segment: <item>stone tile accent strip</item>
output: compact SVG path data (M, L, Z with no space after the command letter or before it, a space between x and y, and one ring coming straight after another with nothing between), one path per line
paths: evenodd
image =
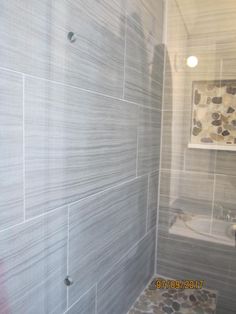
M216 308L216 293L210 290L204 289L199 290L191 289L154 289L153 285L154 279L151 283L144 291L131 309L127 314L215 314Z

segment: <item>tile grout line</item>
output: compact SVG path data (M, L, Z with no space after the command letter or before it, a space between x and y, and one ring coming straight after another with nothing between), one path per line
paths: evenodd
M210 230L210 234L212 234L213 225L214 215L215 198L216 180L216 175L215 170L214 172L213 183L213 190L212 201L211 216ZM214 170L217 168L216 167L216 163L217 155L217 151L215 154L214 166Z
M72 305L63 312L63 314L67 314L68 311L76 304L87 294L93 289L96 287L96 284L94 285L85 292L73 303L72 304Z
M147 199L146 214L146 235L148 232L148 227L149 211L149 199L150 183L150 174L148 174L147 179L148 183L146 184L148 184L147 189Z
M26 220L19 223L3 229L1 231L0 229L0 233L3 232L7 231L15 227L22 225L22 224L30 222L40 218L51 214L63 208L65 208L68 206L72 206L77 204L80 202L85 201L90 198L98 196L111 190L116 189L123 186L124 185L132 182L145 177L147 175L143 175L139 176L133 176L133 178L129 180L123 182L116 185L110 186L110 187L93 194L89 195L74 202L62 205L58 207L43 213L32 218L26 219Z
M162 98L161 115L161 119L160 150L159 171L158 189L157 202L157 207L156 226L155 251L154 272L154 276L157 272L157 257L158 251L157 253L158 241L158 233L159 227L158 229L159 219L160 198L161 181L162 173L161 169L162 167L162 158L163 138L163 129L164 115L163 108L165 93L165 78L166 68L167 48L167 20L168 4L168 0L164 1L164 8L163 35L163 43L165 47L164 56L163 77Z
M137 129L136 144L136 178L138 178L138 161L139 157L138 159L139 149L139 115L140 113L138 109L138 114L137 121L138 119L137 124Z
M110 271L111 273L111 270L115 267L124 259L129 255L132 250L136 247L146 238L148 234L150 234L154 231L155 227L152 227L147 233L146 235L146 233L136 242L123 254L125 255L123 255L112 265L110 269L103 274L103 278L105 278Z
M26 75L22 74L22 86L23 90L22 97L22 117L23 121L22 122L22 126L23 148L23 220L25 223L26 219L26 194L25 177L25 140L25 76Z
M96 283L95 286L95 314L99 313L98 312L98 283Z
M123 69L124 67L123 80L123 99L125 99L125 88L126 72L126 57L127 41L127 13L125 8L125 26L124 41L124 65Z
M32 79L39 80L47 82L50 82L56 85L58 85L82 91L96 95L105 97L111 99L119 101L136 105L136 106L145 108L156 111L162 111L158 108L156 108L151 106L147 106L140 103L136 103L136 102L117 97L102 93L87 89L73 85L63 83L59 81L56 81L28 74L23 72L17 71L7 68L1 67L0 65L0 70L6 71L20 75L24 75L24 76Z
M70 221L69 216L70 209L69 208L69 204L67 207L67 259L66 263L67 267L67 276L69 276L69 225ZM69 287L67 287L67 294L66 307L68 310L69 304Z

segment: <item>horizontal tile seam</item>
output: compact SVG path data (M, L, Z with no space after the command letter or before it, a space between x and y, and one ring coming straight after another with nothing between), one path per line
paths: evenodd
M156 83L160 86L158 87L163 87L162 80L160 80L160 82L154 79L153 78L151 74L145 74L141 72L143 71L138 70L134 67L126 64L126 69L129 68L127 69L131 69L137 73L144 74L145 77L150 77L153 83L154 82ZM164 74L162 73L161 73L162 75ZM162 96L161 94L160 97Z
M176 172L176 174L180 173L200 175L211 176L213 177L214 175L214 173L209 172L205 172L190 170L173 169L163 168L162 169L161 167L160 172L167 172L175 174Z
M190 173L197 175L197 174L200 175L212 176L213 178L214 174L216 177L224 177L235 178L236 180L236 175L226 174L219 173L215 172L206 172L194 170L186 170L171 168L172 169L166 168L162 168L158 171L163 172L177 173L181 173L192 174Z
M65 314L70 310L71 310L74 305L76 305L80 300L81 302L81 299L94 289L96 289L96 285L98 284L95 284L84 293L71 305L67 308L65 312L62 313Z
M86 89L84 89L80 87L73 85L66 84L59 81L56 81L28 74L24 72L16 71L8 68L0 67L0 70L6 71L20 75L20 76L24 74L25 78L29 78L37 80L41 80L46 82L50 82L56 85L64 86L70 88L76 89L80 91L82 91L96 95L102 96L107 98L123 102L128 103L141 107L161 112L161 109L149 106L144 105L140 103L135 102L121 98L116 97L101 93L92 90Z
M68 208L68 211L70 211L70 207L75 205L90 198L98 196L111 190L114 189L121 187L126 184L131 183L138 180L143 178L147 176L145 175L147 174L140 176L137 177L135 176L131 179L116 185L110 186L110 187L106 189L90 195L80 199L74 202L66 204L48 211L42 214L36 216L32 218L26 219L25 221L23 220L19 223L3 229L1 231L0 229L0 234L3 232L7 231L12 229L30 222L33 222L38 219L45 216L50 215L56 212L57 211Z
M69 208L70 211L70 207L71 207L80 203L81 202L88 200L91 198L101 195L104 193L108 192L112 190L114 190L123 186L129 183L131 183L143 178L146 177L146 173L145 175L139 176L135 176L131 179L124 182L120 183L116 185L110 186L110 187L106 189L90 195L80 199L81 200L74 201L76 202L68 203L67 205Z
M146 233L135 243L127 250L125 254L120 257L110 268L110 269L103 274L103 277L96 283L98 284L103 280L110 271L126 258L135 247L140 243L150 234L156 229L156 226L154 226Z

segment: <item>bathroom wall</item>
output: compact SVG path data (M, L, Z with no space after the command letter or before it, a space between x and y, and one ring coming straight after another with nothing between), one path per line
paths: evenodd
M1 4L0 21L0 143L1 147L0 168L0 314L56 313L105 314L126 313L154 273L154 265L156 230L157 196L159 177L159 166L163 68L164 58L162 39L163 21L163 0L107 0L103 1L87 0L53 0L31 1L3 0ZM69 288L63 282L68 274L74 282ZM75 33L76 41L72 42L66 37L70 31Z
M190 132L192 101L192 81L201 80L212 80L235 79L236 75L235 43L236 19L235 2L230 0L224 1L218 1L168 0L167 11L167 51L165 59L165 69L162 130L161 175L160 186L160 208L158 232L157 265L157 273L171 278L184 279L196 279L205 280L207 287L218 291L217 314L235 314L236 286L236 253L233 235L230 240L222 241L233 222L225 220L236 218L236 174L235 169L236 153L227 151L192 149L188 148ZM189 231L182 221L182 227L175 224L180 214L187 221L197 221L194 231ZM199 63L197 67L191 69L186 66L186 58L191 55L198 57Z

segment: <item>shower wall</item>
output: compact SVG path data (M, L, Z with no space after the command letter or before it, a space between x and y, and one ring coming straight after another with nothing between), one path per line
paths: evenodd
M126 313L154 273L158 181L159 177L159 166L163 63L164 56L162 43L163 5L162 0L95 0L28 0L24 1L2 0L1 4L0 21L0 134L1 141L0 172L0 314L70 313L93 314ZM74 283L67 288L63 281L68 274ZM74 32L74 38L67 37L69 32Z
M167 11L167 51L165 59L165 75L163 107L160 200L160 210L158 232L157 265L157 273L172 278L205 280L207 287L218 291L217 314L235 314L236 302L236 253L233 236L230 242L227 238L227 230L236 220L236 173L235 168L236 152L210 150L192 149L188 148L190 133L192 102L192 82L199 80L224 80L236 78L235 40L236 22L235 2L230 0L220 1L168 0ZM182 226L176 223L178 214L190 221L197 218L199 222L194 231L188 230L182 221ZM199 63L196 68L187 68L186 61L187 56L197 56Z

